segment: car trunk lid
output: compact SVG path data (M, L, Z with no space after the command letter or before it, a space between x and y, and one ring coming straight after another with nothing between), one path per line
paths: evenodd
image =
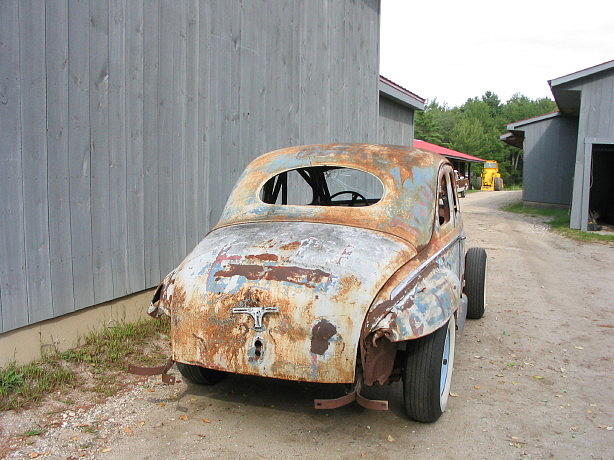
M177 361L231 372L294 380L325 382L352 382L354 378L356 352L364 317L373 299L387 279L403 264L416 255L415 249L401 239L373 230L337 225L303 222L266 222L235 225L213 230L174 272L171 306L173 358Z

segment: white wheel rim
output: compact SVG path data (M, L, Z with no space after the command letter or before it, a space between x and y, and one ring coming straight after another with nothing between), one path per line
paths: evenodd
M448 323L446 336L442 358L440 376L440 407L442 412L445 411L448 402L453 368L455 348L455 318L453 314Z

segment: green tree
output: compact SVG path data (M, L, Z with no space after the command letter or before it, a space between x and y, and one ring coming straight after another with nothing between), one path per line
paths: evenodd
M506 132L506 124L550 112L556 109L555 103L547 98L532 100L519 93L515 94L504 104L493 91L486 91L482 96L470 98L459 107L450 107L434 99L428 103L425 111L416 114L415 125L415 138L427 141L479 157L498 161L501 173L507 184L522 184L522 150L510 146L500 141L500 135ZM479 174L480 167L473 169Z

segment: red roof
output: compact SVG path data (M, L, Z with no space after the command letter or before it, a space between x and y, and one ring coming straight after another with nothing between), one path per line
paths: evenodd
M486 160L460 152L427 142L420 140L415 139L412 147L431 152L440 154L446 157L450 157L467 161L481 162L485 162Z

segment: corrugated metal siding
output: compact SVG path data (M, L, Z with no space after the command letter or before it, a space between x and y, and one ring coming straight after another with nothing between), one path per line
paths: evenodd
M380 95L379 102L379 136L378 143L387 144L411 146L413 142L414 135L413 130L414 125L413 122L414 111L411 109L392 100Z
M528 201L567 205L571 203L577 132L577 119L571 118L555 117L521 127L525 134L523 164L523 200Z
M208 2L163 0L95 0L39 2L4 0L0 4L0 331L6 331L151 287L176 265L217 220L234 181L248 160L266 151L290 145L324 142L378 142L379 0L309 1L288 0L276 2L274 8L265 0ZM405 135L394 143L407 143Z

